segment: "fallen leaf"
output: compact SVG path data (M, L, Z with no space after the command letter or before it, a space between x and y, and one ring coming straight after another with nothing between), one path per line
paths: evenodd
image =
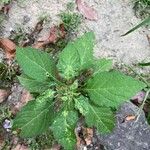
M31 95L27 90L23 90L21 96L20 100L14 107L13 106L11 110L14 115L25 105L27 104L27 102L33 99Z
M51 43L52 44L56 43L60 38L65 38L66 34L65 29L63 24L59 24L61 25L59 27L55 26L51 27L50 30L49 35L47 35L47 37L40 38L37 43L33 45L33 47L38 49L42 49L47 45Z
M6 100L10 93L10 90L0 89L0 103L1 103Z
M7 59L11 59L14 58L16 49L16 44L10 40L6 38L1 38L0 41L0 48L1 48L5 51L6 57Z
M86 145L88 145L92 144L93 133L93 129L91 128L86 128L85 131L86 129L85 138Z
M83 16L89 20L97 20L98 19L98 15L96 10L90 7L84 2L81 0L76 0L76 2L78 9L81 13Z
M30 149L26 146L22 144L17 144L15 148L12 148L12 150L28 150Z
M125 120L126 121L131 121L136 119L136 116L132 115L130 115L126 117Z
M4 14L8 14L11 7L11 5L9 4L5 4L1 9L1 10Z

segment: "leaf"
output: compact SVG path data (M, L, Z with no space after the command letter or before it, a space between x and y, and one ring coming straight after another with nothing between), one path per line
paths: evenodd
M40 93L44 91L49 88L52 84L52 82L48 82L44 81L45 82L40 82L25 75L23 75L19 77L18 78L20 82L25 88L31 92Z
M101 72L108 71L112 68L112 60L108 60L104 58L102 59L96 60L93 67L94 69L94 74L92 75L95 75Z
M87 97L81 96L77 99L75 99L75 106L80 112L84 117L85 115L85 120L88 125L88 127L93 127L93 126L97 127L98 130L102 132L108 132L112 131L112 130L114 126L114 117L112 112L109 108L92 106L88 101Z
M61 74L64 78L69 79L74 77L78 75L79 73L79 71L89 68L92 65L93 61L93 54L94 34L91 32L89 32L85 34L80 38L75 41L76 42L69 43L66 47L60 54L58 64L57 66Z
M97 11L90 7L84 2L82 1L84 0L76 0L77 6L79 11L80 11L83 16L89 20L97 20L98 19L98 15Z
M69 43L65 49L60 53L59 57L58 66L57 64L58 69L63 77L67 79L69 79L75 77L77 75L78 75L79 65L80 65L79 63L80 61L78 52L75 47L74 43Z
M4 102L8 97L10 94L10 90L8 89L0 89L0 103Z
M0 42L0 48L1 48L5 51L6 57L7 59L11 59L14 58L16 49L16 44L14 43L10 40L5 38L3 40L1 37Z
M148 63L140 63L137 65L142 66L150 66L150 62L146 62Z
M23 107L21 111L19 112L14 120L13 129L17 129L21 130L20 135L22 137L33 137L41 134L46 131L51 124L53 120L54 116L54 110L52 109L53 105L52 99L50 96L49 101L46 100L39 104L39 102L35 100L30 101L27 105Z
M87 98L81 95L80 97L75 99L74 102L75 100L75 108L79 110L79 111L84 117L89 111L89 103Z
M50 78L54 80L55 80L55 67L53 59L46 53L37 50L29 47L27 48L17 48L17 55L16 53L17 60L19 64L23 70L25 74L31 78L32 78L38 81L44 81Z
M98 107L90 105L89 106L90 110L85 116L85 122L87 123L88 127L93 127L93 126L97 128L98 131L103 133L107 133L111 132L114 127L114 125L115 121L114 116L112 112L109 108L102 107Z
M125 36L131 33L141 27L145 25L149 25L150 23L150 17L147 18L141 22L141 23L134 27L130 30L121 36Z
M97 74L87 82L87 86L85 87L85 91L89 94L90 98L94 103L100 105L98 106L116 107L123 103L123 102L128 100L132 97L138 92L142 90L142 89L146 87L146 85L142 82L136 80L123 74L116 71L111 71L113 72L104 72Z
M78 51L80 58L80 70L89 69L90 65L91 67L94 61L93 53L94 43L95 37L93 32L87 32L89 33L85 33L82 37L75 41L74 45L75 47Z
M75 127L78 119L78 115L77 112L71 111L64 111L60 114L61 115L57 117L53 123L51 127L52 130L55 138L57 139L58 143L59 143L63 146L65 150L73 150L75 147L76 142L76 138L74 132Z

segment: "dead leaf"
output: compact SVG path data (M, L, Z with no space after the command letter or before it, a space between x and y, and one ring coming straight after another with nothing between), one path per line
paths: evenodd
M57 144L54 144L51 149L52 150L61 150L61 145Z
M26 146L22 144L17 144L15 148L12 148L12 150L28 150L30 149Z
M4 14L8 14L11 7L11 5L9 4L5 4L1 9L1 10Z
M93 129L91 128L86 128L85 131L86 129L85 138L86 145L88 145L92 144L93 133Z
M125 120L126 121L131 121L136 119L136 116L132 115L130 115L126 117Z
M150 35L147 35L147 38L150 46Z
M23 90L21 96L20 100L14 107L13 106L11 110L14 115L25 105L27 104L27 102L33 99L31 95L27 90Z
M39 40L38 41L37 43L33 45L33 47L38 49L42 49L47 45L51 43L55 43L57 39L57 34L56 33L57 29L56 26L54 26L50 28L50 32L48 36L46 37L44 37Z
M6 38L4 38L2 39L1 37L0 42L0 48L1 48L5 51L6 57L7 59L11 59L14 58L16 49L16 44L10 40Z
M94 132L92 128L88 128L80 127L80 128L75 130L75 133L77 141L76 145L77 149L80 149L81 145L83 145L87 146L91 144L92 144L92 140Z
M76 0L77 6L79 11L80 11L83 16L89 20L97 20L98 19L98 15L96 10L87 5L84 1L83 3L83 0Z
M0 103L1 103L6 100L10 93L10 90L0 89Z

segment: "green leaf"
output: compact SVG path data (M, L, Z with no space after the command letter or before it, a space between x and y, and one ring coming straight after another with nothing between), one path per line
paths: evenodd
M44 81L48 79L46 78L50 78L55 79L55 66L53 60L47 53L40 51L39 50L28 47L29 48L17 48L16 55L17 60L19 64L23 70L25 74L31 78L36 79L38 81Z
M77 98L73 101L75 101L75 108L79 110L79 111L84 117L88 112L89 114L89 103L87 98L81 95L81 96Z
M81 70L87 69L91 66L92 66L94 59L93 61L93 56L94 38L94 34L91 32L84 34L82 37L73 42L68 44L64 50L60 53L59 58L58 64L57 66L61 74L64 78L69 79L74 77L78 75Z
M67 79L69 79L75 77L77 75L78 75L79 64L80 66L79 61L80 61L78 52L75 48L73 43L69 43L64 50L60 53L59 57L58 66L57 64L58 69L60 72L62 76L63 77Z
M121 36L125 36L131 33L141 27L145 25L149 25L150 23L150 17L147 18L137 25L130 30Z
M92 75L95 75L101 72L108 71L112 68L112 60L108 60L104 58L102 59L96 60L93 67L94 69L94 74Z
M90 105L89 106L89 110L87 114L86 112L85 119L85 120L87 124L89 127L93 127L93 126L97 128L98 131L104 133L108 133L112 131L114 127L115 123L114 115L112 111L108 108L102 107L98 107Z
M137 65L142 66L150 66L150 62L146 62L148 63L140 63Z
M89 94L90 98L94 103L99 105L100 106L115 107L119 106L123 102L128 100L138 92L147 86L142 82L136 80L121 73L114 71L110 72L104 72L97 74L87 82L87 86L85 87L85 91Z
M88 98L87 98L83 96L78 97L80 98L75 99L75 108L79 110L82 115L85 116L85 120L88 126L91 127L95 126L98 130L100 132L105 132L103 133L110 132L111 132L114 127L114 123L115 121L114 116L112 112L109 108L101 107L92 106L88 101Z
M76 140L75 134L74 132L76 124L78 120L78 116L77 112L71 111L64 111L60 114L61 115L57 117L53 123L51 127L52 130L55 138L57 139L58 143L59 143L63 146L65 150L73 150L75 148Z
M25 75L23 75L19 77L18 78L20 82L25 88L31 92L41 93L42 92L49 88L50 88L50 87L52 84L52 82L48 82L46 81L40 82L36 80Z
M78 51L80 58L80 70L88 69L92 64L94 60L93 53L94 43L95 37L93 32L87 32L89 33L85 33L82 37L75 41L74 45L75 47Z
M27 105L23 107L21 111L19 112L14 120L13 127L14 130L19 129L21 130L20 135L22 137L33 137L41 134L47 130L51 124L54 118L54 114L53 107L52 98L49 98L49 101L45 100L42 101L39 106L39 101L33 100L27 103Z

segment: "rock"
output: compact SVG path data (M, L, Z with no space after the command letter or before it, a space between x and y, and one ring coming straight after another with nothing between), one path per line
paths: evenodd
M138 107L137 107L131 103L125 103L118 112L117 115L117 125L115 129L112 134L108 135L98 135L99 141L101 144L105 146L107 150L150 150L150 127L147 122L143 110L140 116L137 120L123 121L126 116L130 115L134 115L137 113L138 109Z

